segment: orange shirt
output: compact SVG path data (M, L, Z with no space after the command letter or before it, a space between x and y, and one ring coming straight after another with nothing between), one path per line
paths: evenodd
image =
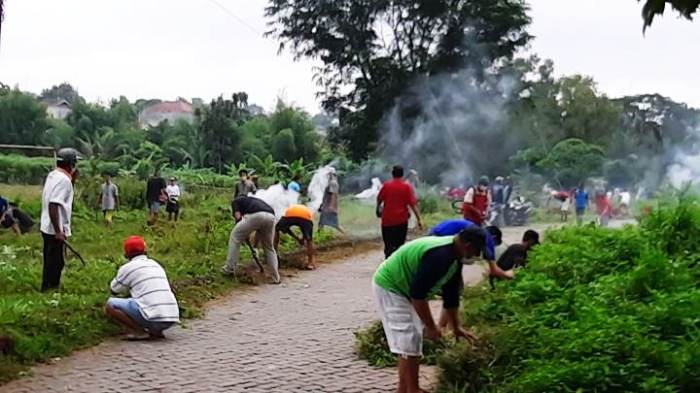
M312 221L313 212L307 206L296 204L298 205L290 205L285 212L284 217L291 218L299 218L307 220Z

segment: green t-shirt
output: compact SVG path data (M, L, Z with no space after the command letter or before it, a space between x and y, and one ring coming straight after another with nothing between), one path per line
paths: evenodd
M374 283L386 290L410 298L410 288L419 266L425 253L432 249L453 243L453 237L449 236L443 237L436 237L430 236L417 239L405 244L396 251L378 267L373 277ZM458 271L459 265L453 262L446 274L435 284L429 292L429 298L433 297L441 291L444 284Z

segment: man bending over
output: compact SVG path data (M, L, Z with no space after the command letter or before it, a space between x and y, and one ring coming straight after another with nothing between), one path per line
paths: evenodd
M275 249L278 252L280 237L280 233L284 233L290 236L301 245L306 247L307 261L305 270L315 270L316 266L314 262L315 253L313 239L313 213L309 207L302 205L292 205L286 210L284 215L276 225L275 240ZM302 233L300 238L290 229L294 226L298 227Z
M422 342L424 331L427 338L440 341L441 334L431 314L428 300L438 294L442 294L443 306L456 338L472 339L474 337L460 326L458 314L462 262L480 254L485 247L486 234L483 229L469 228L452 237L424 237L405 244L395 252L379 266L373 277L373 290L385 333L391 352L399 356L399 372L398 393L421 393L418 382L419 368L419 359L422 355Z

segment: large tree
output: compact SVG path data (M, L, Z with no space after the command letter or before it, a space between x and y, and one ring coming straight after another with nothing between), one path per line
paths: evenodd
M526 44L531 37L525 30L530 21L524 1L520 0L270 0L266 12L272 28L268 34L280 40L280 50L289 47L296 56L318 59L322 64L317 70L316 79L321 89L319 93L325 109L338 115L340 123L331 136L331 140L344 143L354 158L363 158L376 147L378 125L397 99L417 77L452 71L470 66L478 70L487 69L499 60L510 58L516 50Z
M227 164L241 161L242 157L239 147L242 139L240 127L249 116L247 109L247 101L248 97L246 93L233 93L231 99L226 99L219 97L211 102L200 114L201 120L199 130L200 141L208 153L205 161L208 166L216 168L219 172L223 172Z

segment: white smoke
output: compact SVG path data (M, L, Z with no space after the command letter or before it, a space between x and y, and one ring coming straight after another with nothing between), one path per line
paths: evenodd
M262 200L272 207L278 221L284 214L284 213L289 206L299 203L299 193L287 189L280 184L275 184L266 189L258 190L253 196Z
M324 194L329 182L329 175L331 172L335 172L335 168L331 165L327 165L316 170L308 187L308 195L310 199L308 206L313 212L318 211L323 201Z
M433 76L417 82L408 92L398 99L396 104L387 117L384 126L385 130L381 140L383 156L387 161L416 169L428 183L448 185L469 184L490 166L503 167L503 161L493 166L494 160L505 160L517 142L506 135L504 131L507 115L505 106L512 95L517 93L518 81L510 76L478 83L471 70L463 70L454 74Z
M382 185L381 179L375 177L370 180L372 185L370 188L366 189L359 193L354 195L354 198L359 199L371 200L376 199L377 195L378 195Z

